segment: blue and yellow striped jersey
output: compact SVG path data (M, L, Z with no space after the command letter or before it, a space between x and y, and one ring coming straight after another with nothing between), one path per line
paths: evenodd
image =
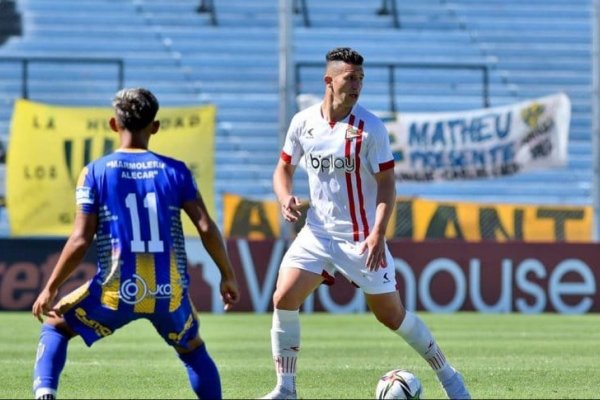
M98 270L89 287L90 292L98 291L103 305L114 310L128 310L138 313L148 313L174 311L181 303L182 296L186 296L189 279L187 272L187 259L180 213L183 203L198 197L198 190L192 175L183 162L148 151L117 151L90 163L81 173L76 190L76 203L83 213L94 213L98 215L98 225L96 233L97 261Z

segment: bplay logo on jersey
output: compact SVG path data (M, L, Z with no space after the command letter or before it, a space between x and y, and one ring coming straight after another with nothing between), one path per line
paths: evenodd
M307 156L307 165L310 165L311 167L319 172L327 172L332 173L336 170L343 170L347 173L355 172L355 162L354 158L348 157L335 157L332 155L320 156L322 155L314 155L310 152Z
M140 302L148 296L150 296L156 299L167 299L171 297L172 289L170 284L165 284L157 285L155 290L150 289L144 279L142 279L139 275L135 274L131 278L124 281L121 285L119 291L120 300L128 304L134 305Z

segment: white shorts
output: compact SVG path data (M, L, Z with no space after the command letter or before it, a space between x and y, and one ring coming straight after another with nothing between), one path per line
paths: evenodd
M297 268L319 274L328 273L332 278L337 271L366 294L381 294L397 291L396 286L394 262L386 244L385 252L387 267L380 268L376 271L368 271L366 267L367 251L363 254L359 254L360 242L351 242L337 239L316 237L309 228L305 226L301 230L284 256L280 268Z

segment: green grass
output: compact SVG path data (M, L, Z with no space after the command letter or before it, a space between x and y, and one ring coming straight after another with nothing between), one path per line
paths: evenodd
M569 316L552 314L530 315L489 315L474 313L447 315L421 313L420 315L432 330L451 363L461 370L475 399L534 399L600 398L600 315ZM371 398L379 376L390 369L401 367L413 371L423 382L425 398L444 398L443 393L428 365L398 337L378 324L371 314L337 315L319 314L302 315L302 349L298 365L298 391L301 398ZM88 349L78 337L70 342L67 365L62 373L59 398L194 398L183 367L174 353L155 332L148 322L138 320ZM270 348L270 314L233 313L225 315L201 314L201 333L220 370L224 398L257 398L271 390L275 381ZM31 398L31 377L40 325L29 313L0 313L0 398Z

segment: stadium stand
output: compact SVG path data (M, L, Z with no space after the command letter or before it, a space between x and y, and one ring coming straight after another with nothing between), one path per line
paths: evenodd
M563 91L571 97L573 109L568 168L523 174L495 180L431 184L399 183L398 194L438 199L528 203L591 204L591 0L535 0L523 3L517 0L403 0L397 2L399 29L390 15L379 13L380 1L344 0L306 1L308 15L294 15L294 58L296 62L321 62L326 51L334 46L353 46L367 57L366 82L361 103L383 113L390 111L389 82L386 67L369 67L368 63L457 63L486 66L490 71L489 104L495 106ZM198 0L144 0L122 1L96 0L32 0L17 2L23 23L23 36L10 38L0 49L0 57L96 57L123 58L125 65L124 85L151 87L165 106L213 103L219 108L216 144L216 168L217 220L221 223L221 194L235 193L256 198L272 198L271 173L279 153L278 96L278 2L273 0L239 0L213 1L215 14L197 11ZM482 107L481 75L476 71L402 67L395 70L396 93L393 99L397 110L406 112L462 110ZM106 105L116 88L118 71L114 66L49 63L30 66L29 98L54 104ZM7 141L12 103L21 94L20 68L17 62L0 62L0 140ZM305 68L300 71L299 92L321 95L320 68ZM298 194L307 196L306 187L299 183Z
M526 2L511 0L478 1L474 0L453 1L400 1L398 5L402 30L391 29L389 19L374 15L371 4L359 2L347 7L336 1L310 3L311 19L317 25L314 13L341 22L333 29L325 22L306 31L297 28L296 55L312 59L336 42L348 43L362 50L369 62L406 59L439 62L482 62L491 68L490 105L499 105L564 91L571 98L573 110L569 148L569 164L567 168L525 173L509 177L483 181L440 183L402 183L398 185L398 194L439 199L458 199L475 201L568 204L591 204L591 151L590 140L591 122L591 2L558 0ZM443 111L479 107L476 94L481 89L470 76L445 73L436 78L432 73L423 78L423 69L403 70L396 75L396 81L406 83L397 88L399 111ZM362 101L377 111L385 105L377 102L385 98L386 82L372 81L379 77L368 70ZM371 29L375 23L368 22L361 30L363 14L368 20L381 19L380 30ZM353 30L345 29L351 23Z
M128 86L150 86L161 99L164 105L197 104L201 102L199 91L180 66L178 56L172 52L157 28L150 25L142 11L132 2L96 1L74 1L63 0L54 2L38 1L17 2L17 7L23 22L23 36L11 37L0 49L0 141L7 143L13 102L22 95L21 81L22 69L21 58L34 57L96 58L122 58L124 62L124 83ZM28 94L30 99L53 104L107 106L118 87L118 65L70 62L32 62L29 67ZM6 216L0 216L0 234L7 232Z
M515 93L519 99L533 98L562 91L570 97L572 105L572 114L569 144L569 165L564 169L516 176L506 181L510 182L530 182L533 188L540 188L539 195L533 194L530 202L552 202L566 204L591 204L592 174L591 120L592 112L592 2L587 0L537 0L525 2L514 0L492 0L488 1L454 0L445 5L480 46L484 53L498 58L497 66L506 81L517 89Z

